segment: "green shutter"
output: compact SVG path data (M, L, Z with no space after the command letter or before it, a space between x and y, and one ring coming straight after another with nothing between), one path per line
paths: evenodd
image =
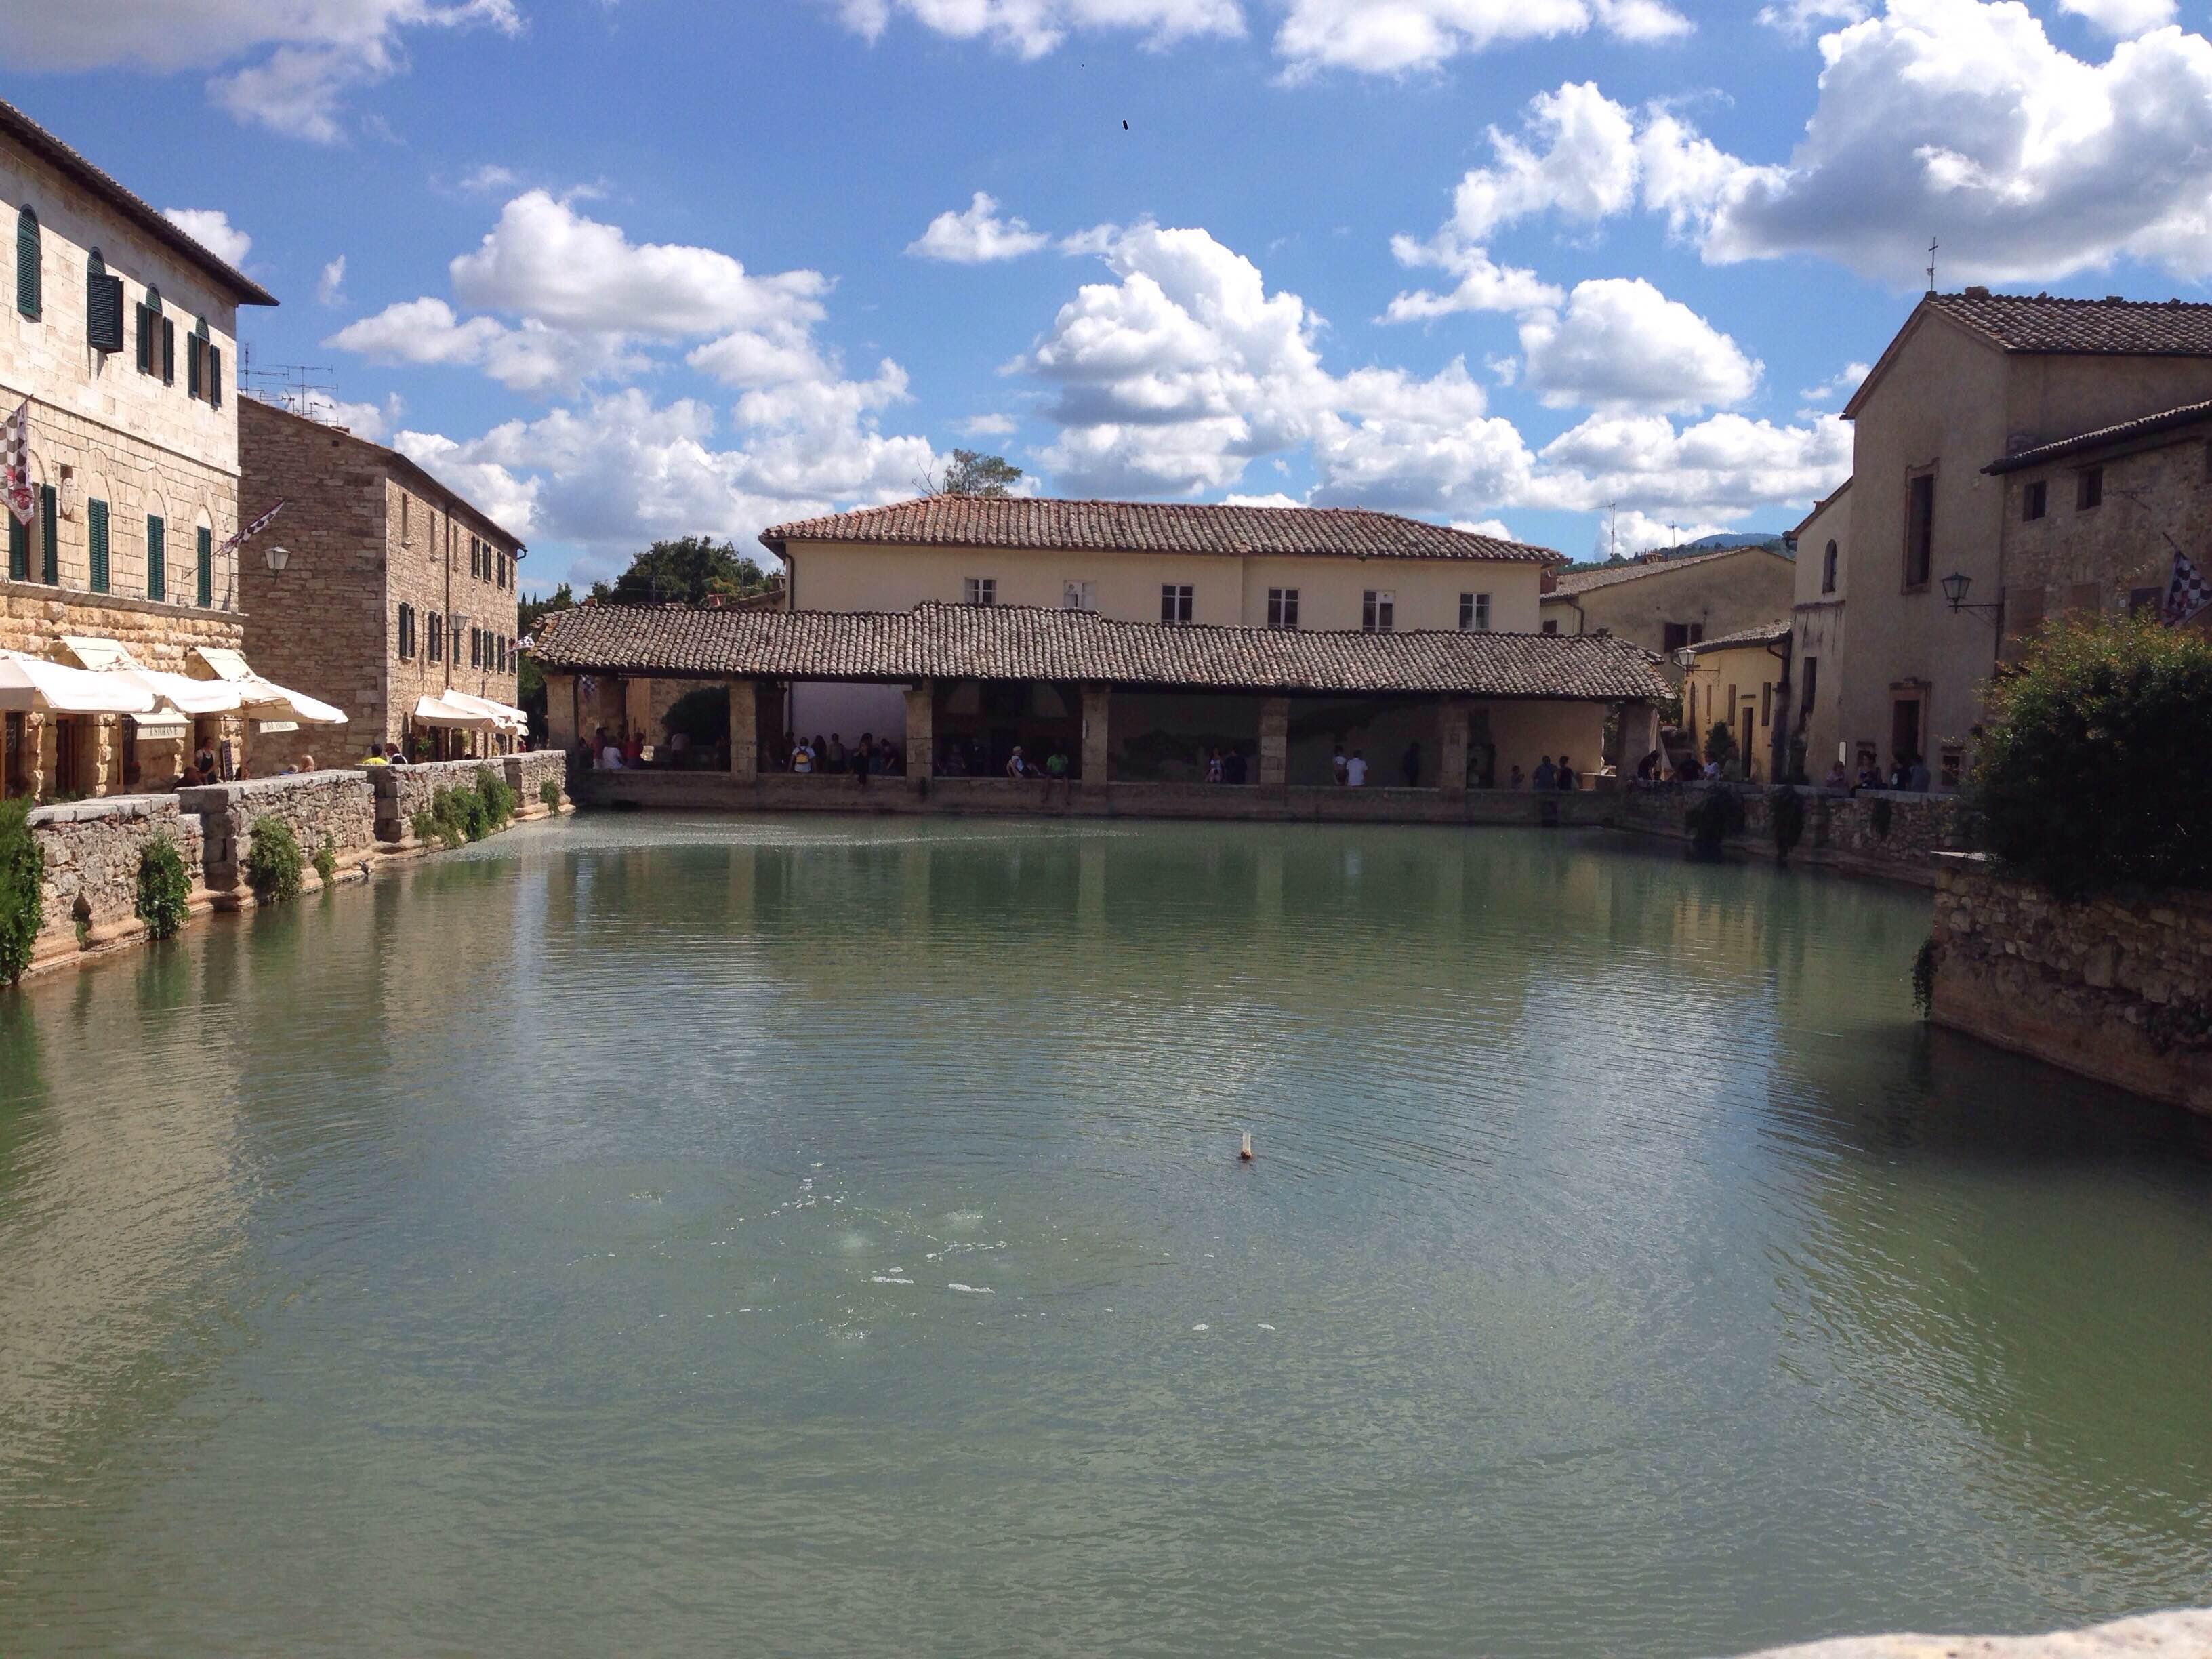
M211 406L220 409L222 402L222 356L219 349L210 344L207 349L208 367L208 397Z
M203 526L197 529L197 577L196 602L202 609L212 606L213 542L211 528Z
M204 373L203 361L205 346L204 339L196 334L187 341L187 397L197 399L202 396Z
M146 305L141 303L135 307L137 368L140 373L150 374L153 371L155 336L153 314Z
M107 274L101 255L94 249L88 260L86 326L88 344L104 353L120 351L125 341L121 278Z
M29 527L16 519L11 512L8 520L8 577L12 581L23 581L28 579Z
M173 320L164 318L161 322L161 374L164 384L173 386L175 380L174 327Z
M89 587L92 592L103 593L110 591L109 550L109 507L106 501L90 500L88 503Z
M166 600L166 527L162 518L149 514L147 520L147 597L152 600Z
M41 242L40 225L34 211L27 206L19 210L16 246L16 301L20 314L27 319L38 321L42 310Z
M55 485L41 486L40 497L40 518L42 556L40 580L48 586L58 585L58 497Z

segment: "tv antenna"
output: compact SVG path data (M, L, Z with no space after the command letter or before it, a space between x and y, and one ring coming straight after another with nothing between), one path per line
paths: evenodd
M1929 263L1926 270L1929 283L1929 292L1933 295L1936 290L1936 256L1939 242L1932 237L1929 248Z

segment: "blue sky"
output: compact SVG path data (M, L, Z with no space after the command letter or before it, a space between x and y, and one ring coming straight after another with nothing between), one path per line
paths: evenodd
M255 364L325 365L341 416L446 476L530 540L529 586L611 573L651 538L694 531L750 538L775 520L900 496L956 444L1006 453L1047 493L1368 504L1494 528L1582 556L1601 545L1615 501L1625 547L1709 530L1785 528L1849 469L1849 434L1833 412L1911 306L1933 234L1943 283L2194 299L2212 264L2212 45L2176 0L0 0L11 100L229 252L285 303L240 317Z

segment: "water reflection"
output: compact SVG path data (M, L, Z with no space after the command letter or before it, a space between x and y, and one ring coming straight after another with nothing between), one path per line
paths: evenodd
M625 819L538 825L389 878L0 999L0 1647L283 1652L302 1648L1000 1652L1156 1649L1696 1653L1883 1625L2029 1626L2211 1596L2212 1478L2201 1448L2212 1260L2212 1139L2203 1127L1915 1024L1903 978L1928 921L1918 895L1682 861L1601 837L1375 830Z

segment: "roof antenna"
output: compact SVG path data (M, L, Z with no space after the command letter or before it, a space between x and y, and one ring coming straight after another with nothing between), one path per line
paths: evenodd
M1929 279L1929 291L1932 295L1936 290L1936 256L1940 244L1932 236L1929 250L1930 262L1925 271Z

